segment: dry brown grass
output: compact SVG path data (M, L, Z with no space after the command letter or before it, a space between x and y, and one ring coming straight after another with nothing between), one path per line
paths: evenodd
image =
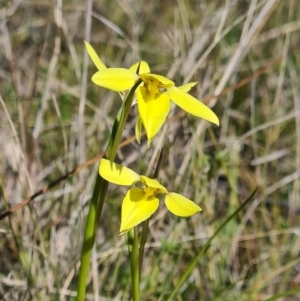
M127 67L141 58L147 61L154 72L166 75L179 84L189 81L200 82L192 93L211 106L220 118L220 128L181 113L179 108L172 108L169 121L148 150L144 140L140 147L134 141L119 150L117 160L141 173L151 174L158 150L164 145L165 153L160 176L171 190L178 191L192 199L203 208L204 212L189 219L178 219L165 211L164 206L150 221L150 236L146 249L141 287L143 300L165 300L195 255L226 217L259 185L259 192L247 210L228 226L213 244L178 294L176 300L238 300L245 301L266 300L272 296L277 300L296 301L300 299L300 293L295 291L280 297L280 293L299 288L300 250L299 198L300 192L300 54L299 49L300 7L297 0L159 1L93 1L80 2L63 1L5 1L0 6L0 201L1 212L21 202L79 165L94 157L105 149L112 123L120 103L118 96L92 84L89 78L95 70L84 51L83 39L90 40L107 65ZM84 225L97 165L91 164L36 198L28 205L0 221L0 300L74 300ZM87 300L130 300L130 283L126 241L118 235L122 189L111 186L100 225L89 279ZM124 140L133 136L136 113L134 109L124 135Z

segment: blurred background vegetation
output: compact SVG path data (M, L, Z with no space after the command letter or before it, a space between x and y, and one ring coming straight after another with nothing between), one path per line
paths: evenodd
M158 152L164 147L163 163L160 176L168 188L192 199L203 208L202 212L188 219L180 219L167 212L163 204L151 220L141 283L141 300L165 300L200 249L225 219L259 186L259 190L249 207L231 223L213 243L176 296L176 300L248 300L300 300L300 218L300 68L300 6L298 0L187 0L141 1L127 0L111 1L103 0L69 1L1 0L0 9L0 207L2 212L26 199L76 167L93 158L105 150L112 124L121 102L119 95L91 84L90 77L96 70L85 52L83 41L88 39L108 66L127 67L141 59L148 61L153 72L173 78L177 85L190 81L199 83L190 93L212 107L220 119L220 128L186 114L178 107L173 107L168 121L148 150L144 138L140 147L133 139L136 111L134 106L123 139L129 143L118 150L118 161L142 174L153 174ZM0 300L74 300L84 225L97 167L95 161L39 195L28 205L0 220ZM100 225L89 278L87 300L130 300L130 281L126 238L118 236L123 189L111 184Z

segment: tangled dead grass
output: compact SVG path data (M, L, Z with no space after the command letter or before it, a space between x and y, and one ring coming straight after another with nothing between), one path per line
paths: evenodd
M151 238L147 245L141 286L143 300L164 300L199 249L229 214L259 185L259 192L250 207L231 223L211 247L178 294L177 300L266 300L273 296L289 301L299 300L299 256L300 128L299 49L300 8L296 1L236 1L124 1L86 2L86 6L69 1L21 1L1 3L0 12L1 37L0 50L0 163L1 213L17 204L102 152L105 148L112 123L120 102L117 96L93 85L89 79L94 69L84 52L83 39L90 40L107 65L125 67L142 58L148 62L154 72L166 75L178 83L193 81L200 82L192 93L213 107L220 119L221 126L217 128L184 114L177 108L172 108L169 121L148 150L144 141L140 147L132 139L136 115L133 110L123 139L131 142L118 150L118 160L144 174L151 174L159 150L164 147L165 153L160 177L167 183L169 189L180 191L201 205L203 213L187 220L177 220L162 208L151 220ZM74 300L85 217L97 167L95 163L81 168L52 188L44 191L25 207L2 219L0 223L0 300ZM111 186L99 229L88 285L87 300L129 300L129 281L126 242L118 235L122 189Z

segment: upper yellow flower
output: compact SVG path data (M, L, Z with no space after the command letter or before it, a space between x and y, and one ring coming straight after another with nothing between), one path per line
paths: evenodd
M174 82L163 76L150 73L150 69L147 63L142 61L140 65L139 74L136 73L138 64L133 65L130 69L120 68L106 68L93 49L92 46L86 43L87 50L91 58L99 71L94 74L92 78L93 83L113 91L120 92L130 89L139 78L144 82L136 89L137 101L138 105L139 117L136 128L137 140L139 140L142 125L144 126L148 140L151 141L160 129L165 121L170 110L170 99L187 112L195 116L200 117L218 125L219 125L219 119L212 110L195 98L187 93L196 83L189 83L180 87L176 87Z
M190 200L174 192L170 192L162 185L158 181L136 173L132 170L126 167L117 164L105 159L102 159L99 167L99 172L102 177L108 181L118 185L130 186L138 182L141 183L140 187L134 187L128 190L124 198L122 205L121 222L120 233L122 234L149 218L158 208L159 204L159 200L156 196L160 194L165 195L165 203L169 211L178 216L184 217L188 217L202 210L200 207Z

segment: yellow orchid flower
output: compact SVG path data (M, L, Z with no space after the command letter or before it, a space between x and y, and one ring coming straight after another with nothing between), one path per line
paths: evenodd
M142 79L143 83L137 88L136 93L138 106L139 116L136 126L136 135L138 143L141 135L142 126L144 126L148 140L151 141L161 128L169 113L171 105L170 100L187 112L197 117L202 118L219 126L219 119L211 109L197 99L187 93L196 83L189 83L179 87L176 87L174 82L163 76L151 73L148 64L144 61L135 64L128 69L122 68L103 68L99 61L103 64L90 44L86 43L88 53L99 70L93 75L92 80L95 84L113 91L120 92L130 89L138 79ZM140 63L139 74L137 74L137 70Z
M142 73L149 73L150 71L149 65L144 61L140 61L131 66L127 71L127 69L119 68L114 68L119 70L120 74L116 77L109 79L110 75L110 71L107 72L106 77L106 86L103 86L109 89L114 91L121 92L125 91L131 88L139 77L135 75L132 75L132 73L136 73L139 67L139 72ZM99 71L103 70L107 68L100 58L99 57L94 49L88 42L84 41L86 49L92 61ZM111 85L115 86L114 82L120 80L121 78L121 82L120 84L117 88L113 89L110 88ZM123 82L122 83L123 76L129 75L130 78ZM101 81L101 77L97 78ZM113 81L113 83L110 83L110 81ZM129 69L130 73L127 72Z
M123 91L131 88L140 77L144 83L138 87L136 91L139 115L143 126L144 126L148 140L152 140L153 138L159 131L166 119L171 107L170 100L171 100L187 112L197 117L200 117L217 125L219 125L219 119L211 109L195 98L186 92L195 83L190 83L190 86L176 87L174 82L160 75L148 73L138 75L130 70L121 68L111 68L99 71L92 77L92 81L98 85L117 92ZM136 131L140 133L142 129L138 126L142 124L138 122L137 124Z
M188 217L202 210L200 207L190 200L179 194L172 192L170 192L162 185L158 181L136 173L132 170L128 168L105 159L100 160L99 171L100 175L109 182L119 185L130 186L141 182L141 187L133 187L128 190L125 196L122 204L120 233L123 234L142 222L148 219L158 208L159 204L159 200L156 196L160 194L165 195L165 204L169 211L175 215L182 217Z

